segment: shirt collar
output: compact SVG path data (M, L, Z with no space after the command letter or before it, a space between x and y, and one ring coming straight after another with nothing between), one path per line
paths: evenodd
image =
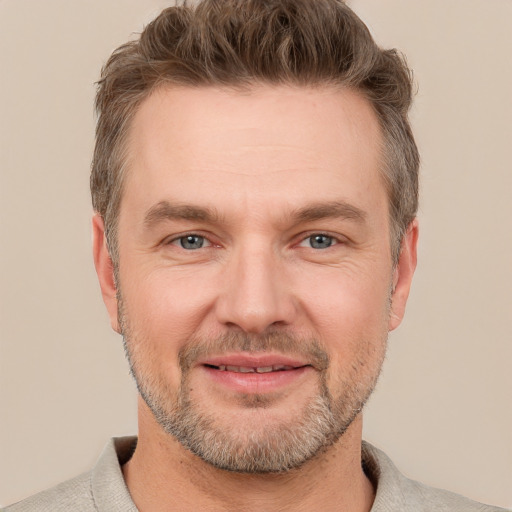
M121 468L131 457L137 444L137 437L123 437L121 438L112 438L104 449L91 474L91 488L96 509L100 512L138 512L126 485ZM404 503L404 498L398 490L403 487L402 476L391 461L384 453L368 443L363 441L362 448L362 463L365 473L373 485L376 491L374 503L370 512L384 512L402 510Z
M131 458L137 442L137 437L112 438L104 449L101 455L91 473L91 488L94 501L95 507L99 512L137 512L137 509L132 500L124 479L121 467L125 463Z

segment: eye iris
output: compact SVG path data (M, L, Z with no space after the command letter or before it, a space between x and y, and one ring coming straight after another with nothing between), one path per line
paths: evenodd
M312 247L316 249L322 249L330 247L333 243L333 238L325 235L315 235L310 237L310 241L311 247Z
M191 250L192 249L201 249L204 243L204 237L203 237L196 235L189 235L184 237L180 238L180 243L183 248Z

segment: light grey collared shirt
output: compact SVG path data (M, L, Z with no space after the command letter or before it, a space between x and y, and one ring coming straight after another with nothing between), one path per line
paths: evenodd
M91 471L4 509L8 512L138 512L131 498L123 477L121 466L129 460L136 445L136 437L112 438L105 448L96 465ZM366 473L376 489L376 496L371 512L503 512L505 509L484 505L447 491L432 488L404 477L385 454L368 443L363 442L363 458L362 463Z

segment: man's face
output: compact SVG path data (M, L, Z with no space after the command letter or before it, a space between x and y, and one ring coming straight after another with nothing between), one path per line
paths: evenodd
M173 88L157 90L143 103L132 124L128 146L128 168L121 205L118 231L120 304L116 304L114 291L102 284L113 325L119 321L134 374L147 406L142 413L154 415L161 427L197 455L215 466L242 472L280 471L299 466L337 440L350 426L375 385L384 355L388 330L399 324L411 277L399 297L392 296L392 290L405 284L392 264L387 195L379 173L381 134L374 114L367 101L350 91L263 86L244 92L210 88Z

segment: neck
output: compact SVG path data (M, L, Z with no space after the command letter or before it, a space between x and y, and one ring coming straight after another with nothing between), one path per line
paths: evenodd
M368 512L373 502L374 490L361 467L361 451L362 419L360 414L339 440L325 451L299 468L282 474L250 475L220 470L203 461L184 448L181 444L162 430L144 404L139 404L139 440L133 457L123 468L124 476L131 495L140 512L160 512L212 510L229 512L243 510L247 512L260 511L337 511Z

